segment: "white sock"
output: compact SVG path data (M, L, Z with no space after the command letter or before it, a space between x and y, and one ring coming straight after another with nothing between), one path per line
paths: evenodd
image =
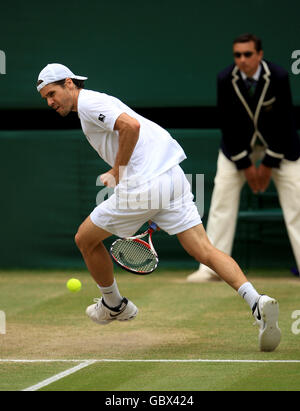
M107 305L112 308L116 307L120 305L122 300L122 295L121 297L115 278L114 281L112 285L108 287L103 287L99 285L98 286L101 291L104 300Z
M257 292L253 286L250 282L245 282L238 290L238 294L243 298L246 300L250 307L252 310L252 308L259 297L261 295L257 293Z

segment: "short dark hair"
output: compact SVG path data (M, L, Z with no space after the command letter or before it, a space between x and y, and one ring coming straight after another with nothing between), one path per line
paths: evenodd
M234 39L233 44L239 43L243 43L252 41L254 42L256 51L258 52L262 50L262 43L261 39L254 35L250 33L246 33L241 35Z
M71 79L75 86L79 89L84 88L84 80L72 79ZM52 83L52 84L59 85L62 87L66 86L65 85L65 79L64 79ZM37 82L37 86L39 86L43 81L44 80L40 80Z

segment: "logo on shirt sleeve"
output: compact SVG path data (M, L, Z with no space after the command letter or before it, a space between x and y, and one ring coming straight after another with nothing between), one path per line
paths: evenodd
M105 115L101 114L98 116L98 118L99 120L103 122L104 122L105 118Z

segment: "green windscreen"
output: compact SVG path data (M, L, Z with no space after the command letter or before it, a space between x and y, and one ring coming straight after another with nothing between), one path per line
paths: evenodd
M232 41L236 36L245 32L253 32L262 38L265 52L265 58L281 65L290 72L294 102L300 105L300 75L291 74L292 52L300 48L300 2L291 0L285 3L269 0L253 0L249 2L212 0L208 1L192 0L153 0L149 2L116 0L108 1L90 0L86 2L54 0L47 4L36 0L26 2L17 0L13 5L5 1L1 6L0 19L0 48L6 55L6 75L0 74L0 108L40 108L45 106L35 89L38 74L46 64L57 62L69 66L74 73L89 76L86 87L111 94L136 107L214 106L216 101L216 74L232 62Z

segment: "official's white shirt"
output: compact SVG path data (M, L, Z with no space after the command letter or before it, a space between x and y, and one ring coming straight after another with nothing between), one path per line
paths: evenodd
M251 76L251 78L257 81L259 81L259 79L261 72L262 68L261 64L260 64L257 69L253 76ZM243 80L245 81L248 77L243 71L241 71L241 75Z
M127 184L139 185L167 171L184 160L186 156L182 148L171 136L168 132L155 123L143 117L132 110L118 99L107 94L89 90L82 89L79 94L78 103L78 113L83 131L90 144L98 153L101 158L113 168L119 145L119 132L113 129L117 119L123 112L139 121L140 125L140 129L139 138L131 157L127 167L125 176L122 180L122 184L126 180Z

